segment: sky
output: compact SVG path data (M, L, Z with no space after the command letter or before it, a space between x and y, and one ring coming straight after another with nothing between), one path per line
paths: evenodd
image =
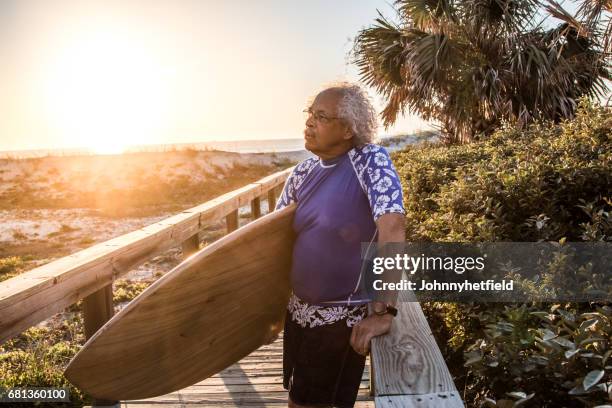
M357 69L347 61L347 55L359 30L374 23L378 10L392 19L395 14L388 2L376 0L292 1L132 0L115 1L22 0L1 0L0 8L0 150L42 149L82 147L100 150L117 150L129 144L189 143L215 140L301 138L304 126L303 110L309 98L329 82L340 80L359 81ZM389 129L381 128L380 134L396 134L429 127L427 123L408 113ZM378 110L383 107L381 97L371 92Z

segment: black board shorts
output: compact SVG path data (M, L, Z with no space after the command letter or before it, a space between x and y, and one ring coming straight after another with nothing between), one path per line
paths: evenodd
M291 319L290 312L286 311L283 339L283 387L289 391L289 395L292 401L300 405L346 407L354 406L364 370L366 357L356 353L350 344L350 336L353 328L346 325L346 318L330 324L314 327L302 327Z

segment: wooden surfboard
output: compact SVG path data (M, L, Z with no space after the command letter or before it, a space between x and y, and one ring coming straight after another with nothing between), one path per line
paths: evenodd
M192 385L228 367L269 341L283 328L284 315L290 292L289 272L294 238L292 224L295 204L254 221L202 249L184 261L154 283L119 312L89 339L66 368L65 375L70 382L95 398L110 400L126 400L147 398L164 394Z

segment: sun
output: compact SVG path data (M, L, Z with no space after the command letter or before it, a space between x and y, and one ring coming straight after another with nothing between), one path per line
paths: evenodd
M120 154L125 152L128 148L129 144L123 142L112 138L110 140L106 140L102 139L89 142L87 146L88 151L95 154L105 155Z
M51 120L66 142L74 146L80 146L98 154L121 153L128 145L149 143L167 119L169 85L158 55L145 42L133 37L134 30L130 31L109 27L93 30L75 36L55 53L46 71L45 88L47 110Z

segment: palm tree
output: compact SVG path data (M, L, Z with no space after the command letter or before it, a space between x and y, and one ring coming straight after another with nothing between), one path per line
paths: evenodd
M576 16L571 15L558 3L552 0L548 0L546 6L547 11L552 15L566 23L568 28L570 27L578 31L581 35L593 38L602 38L603 58L609 58L612 51L612 19L610 15L612 12L612 0L581 0L577 9Z
M408 109L427 119L432 119L440 123L442 134L447 142L465 142L487 136L505 120L524 125L538 118L558 120L573 117L578 97L585 95L592 97L604 95L608 90L605 80L610 78L608 61L600 43L599 34L587 35L564 21L555 28L545 29L542 22L533 23L538 12L553 13L535 0L398 0L394 2L401 22L395 25L380 14L375 25L360 31L355 39L351 55L363 81L378 91L387 100L382 115L383 123L387 127L394 123L399 113Z

